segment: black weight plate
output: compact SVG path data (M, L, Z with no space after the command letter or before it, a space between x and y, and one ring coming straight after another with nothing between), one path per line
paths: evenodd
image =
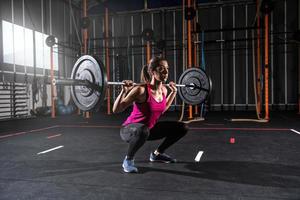
M181 87L179 87L178 90L179 95L183 101L187 104L192 105L197 105L203 103L207 98L212 88L211 80L203 70L199 68L190 68L185 71L182 74L179 79L178 84L189 85L195 85L201 88Z
M74 65L71 75L71 79L87 80L96 85L99 86L99 90L95 90L90 87L79 85L75 85L71 86L71 95L73 100L78 107L79 108L84 111L88 111L92 109L101 101L102 101L105 95L106 81L106 76L104 72L104 67L102 63L98 61L93 57L88 55L84 55L79 58Z
M52 35L51 35L47 37L45 43L46 41L46 45L49 47L53 47L55 45L56 41L54 36Z

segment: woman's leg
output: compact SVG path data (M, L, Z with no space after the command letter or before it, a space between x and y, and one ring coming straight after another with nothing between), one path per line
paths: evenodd
M148 140L154 140L161 139L165 138L161 144L158 147L156 151L161 154L165 152L165 150L175 143L183 137L185 136L188 131L188 128L186 124L182 122L172 121L166 121L162 122L158 122L151 130L150 128L150 134L148 138Z
M121 128L120 133L121 138L128 143L129 143L129 145L127 153L127 159L131 160L133 159L135 154L138 150L145 142L147 139L149 135L149 128L143 124L137 123L133 123Z

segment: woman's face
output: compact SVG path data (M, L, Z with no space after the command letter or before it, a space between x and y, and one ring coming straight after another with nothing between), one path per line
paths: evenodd
M162 82L166 82L167 78L168 80L168 75L169 67L167 61L163 60L164 61L161 61L159 66L153 71L153 75L155 79Z

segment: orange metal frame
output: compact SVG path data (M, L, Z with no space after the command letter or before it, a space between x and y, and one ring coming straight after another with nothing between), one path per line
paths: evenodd
M187 23L187 44L188 50L187 54L188 60L188 68L192 67L192 39L191 30L192 24L191 20L188 20ZM190 104L189 107L189 119L193 118L193 108ZM190 7L191 7L192 2L191 1L193 0L188 0L187 2L187 6Z
M267 13L264 18L265 24L265 78L264 76L265 84L265 119L268 120L269 120L269 16Z

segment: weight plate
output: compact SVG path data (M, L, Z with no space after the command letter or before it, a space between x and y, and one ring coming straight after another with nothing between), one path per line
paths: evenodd
M92 109L102 100L105 95L106 76L104 72L104 67L102 63L98 61L93 57L88 55L84 55L79 58L74 65L71 75L71 79L86 80L90 81L91 83L96 85L97 87L91 87L79 85L71 85L71 95L73 100L77 106L79 108L84 111L88 111ZM98 90L93 89L98 88Z
M45 43L46 41L46 45L49 47L51 47L55 45L56 41L55 37L52 35L51 35L47 37Z
M207 75L202 69L198 68L190 68L185 71L182 74L179 79L178 84L189 85L194 85L199 86L194 88L192 87L179 87L178 90L179 95L183 101L187 104L192 105L197 105L203 103L207 98L211 91L212 87L212 83L210 79Z

